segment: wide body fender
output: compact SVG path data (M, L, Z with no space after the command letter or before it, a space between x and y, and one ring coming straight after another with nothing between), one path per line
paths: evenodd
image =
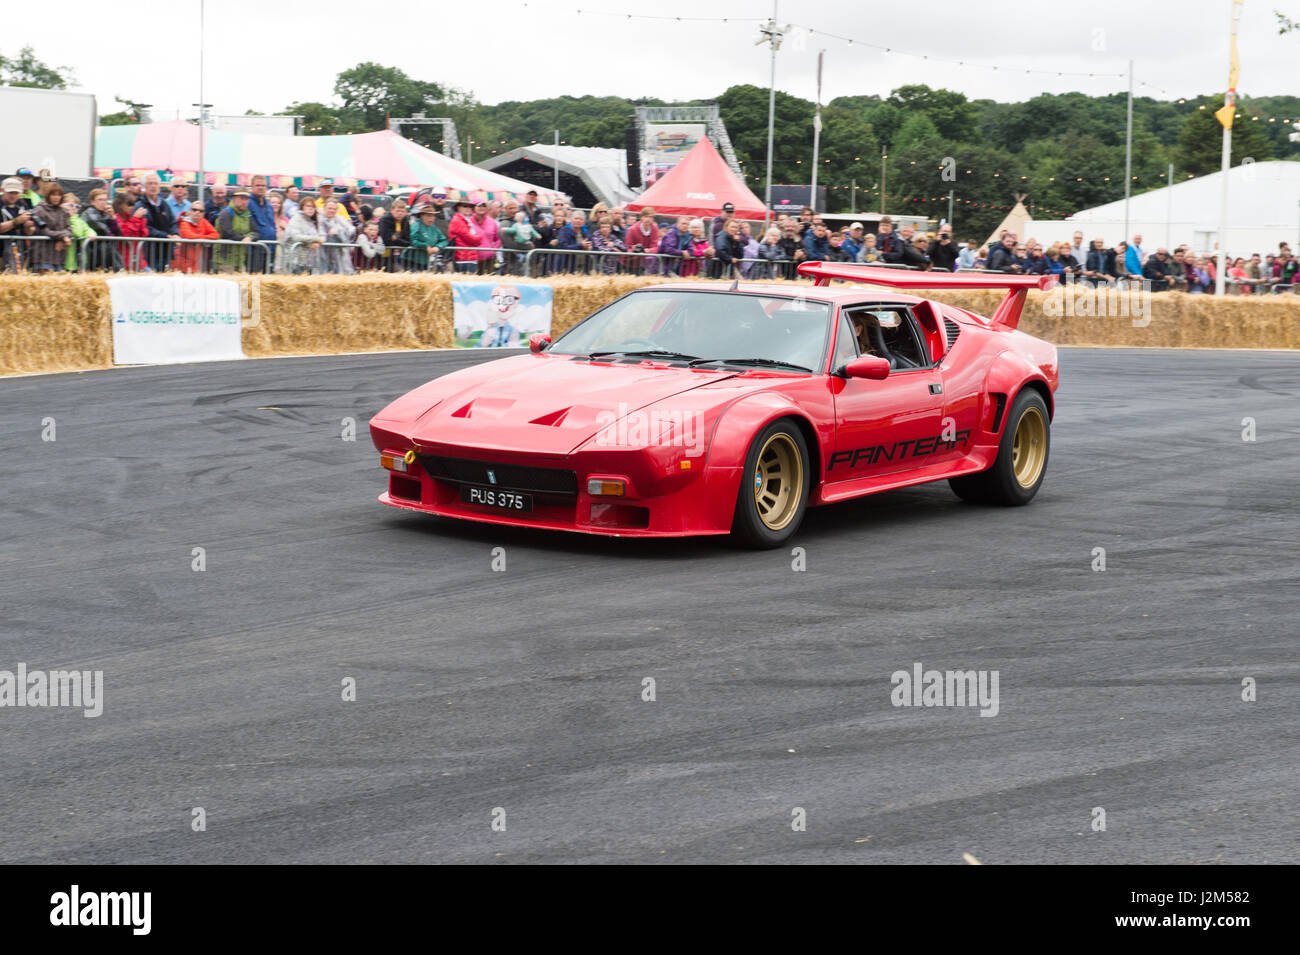
M787 396L777 393L760 393L739 398L728 406L718 418L709 447L707 467L721 479L725 476L729 488L733 500L738 495L741 476L749 449L756 435L774 421L790 416L798 421L804 434L810 457L807 466L811 472L814 492L819 479L822 461L833 440L833 424L826 416L812 415Z

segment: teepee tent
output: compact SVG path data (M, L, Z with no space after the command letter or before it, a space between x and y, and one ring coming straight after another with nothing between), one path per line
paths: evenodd
M766 210L763 204L736 175L706 137L700 139L681 161L626 207L631 212L648 206L653 207L656 213L666 215L712 216L719 214L724 203L731 202L735 208L735 216L740 219L761 220L766 217Z
M203 166L210 184L243 185L255 174L267 175L271 186L313 188L322 178L356 180L360 185L381 189L393 186L430 186L446 188L451 197L522 198L531 188L550 198L552 191L457 161L404 138L390 130L352 135L320 136L282 136L210 130L205 134ZM164 123L101 127L97 129L94 166L96 175L110 179L155 172L195 177L199 169L199 127L180 120Z
M1030 214L1022 202L1027 194L1017 194L1015 205L1003 220L993 231L981 248L1000 241L1000 237L1005 230L1015 232L1019 239L1023 241L1026 237L1026 228L1031 219Z

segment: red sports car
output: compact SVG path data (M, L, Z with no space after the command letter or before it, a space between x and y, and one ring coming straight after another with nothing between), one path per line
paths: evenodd
M616 536L660 537L730 533L751 546L776 547L795 534L806 508L944 478L966 500L1018 506L1033 498L1045 477L1058 372L1056 348L1016 329L1028 288L1051 288L1055 277L909 271L811 261L798 268L816 284L663 284L637 289L597 311L556 339L533 335L530 353L492 361L440 377L394 401L370 421L371 434L389 478L384 504L459 519ZM942 303L873 288L830 284L832 280L905 289L1005 288L1009 293L990 320Z

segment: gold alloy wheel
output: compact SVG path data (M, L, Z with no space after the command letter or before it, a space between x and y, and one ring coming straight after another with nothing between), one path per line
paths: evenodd
M1012 468L1016 481L1021 487L1030 488L1039 480L1045 465L1047 446L1047 425L1042 412L1036 407L1031 406L1025 410L1017 424L1012 447Z
M759 519L769 530L779 531L789 524L798 511L803 481L803 463L797 446L789 434L777 433L769 438L759 453L754 474L754 500Z

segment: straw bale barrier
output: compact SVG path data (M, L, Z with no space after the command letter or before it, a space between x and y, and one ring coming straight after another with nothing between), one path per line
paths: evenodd
M244 301L243 349L247 356L257 357L451 347L452 341L452 300L450 283L461 276L409 273L391 275L238 277ZM1085 302L1080 288L1068 304L1058 292L1030 292L1020 325L1025 331L1061 345L1300 349L1300 294L1214 297L1167 292L1123 304L1097 296ZM35 373L103 368L112 366L111 316L106 275L0 276L0 374ZM565 276L544 280L554 288L553 335L565 331L590 312L633 289L667 280L656 277L620 276ZM934 293L934 298L985 316L992 313L1003 295L995 289Z

